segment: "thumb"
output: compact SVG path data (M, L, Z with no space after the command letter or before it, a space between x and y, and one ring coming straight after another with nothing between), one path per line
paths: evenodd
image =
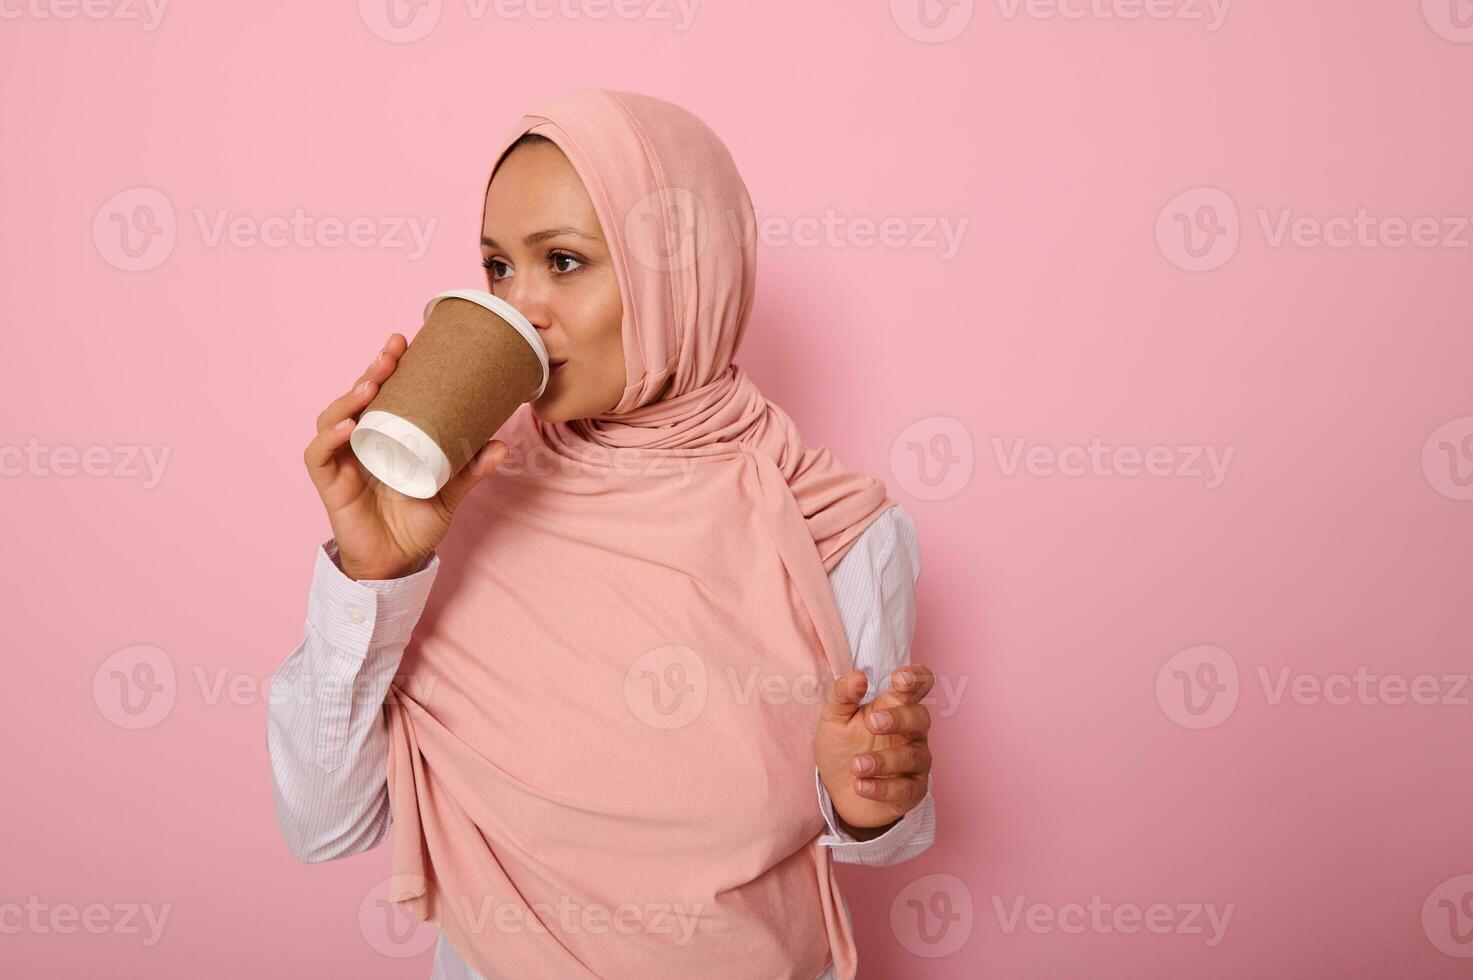
M465 466L442 488L440 495L446 507L452 514L472 488L504 461L509 453L509 448L505 442L493 439L487 442Z
M821 713L821 721L846 723L860 707L861 700L868 686L868 679L864 672L856 668L837 679L832 686Z

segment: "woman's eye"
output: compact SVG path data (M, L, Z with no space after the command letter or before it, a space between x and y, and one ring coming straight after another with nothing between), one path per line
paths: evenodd
M551 257L555 270L563 274L569 273L582 266L582 261L569 253L561 252L554 252ZM576 267L563 269L558 268L557 263L564 260L569 262L576 263Z
M552 252L548 257L554 271L561 275L566 275L576 271L583 266L584 261L569 253L561 252ZM503 260L493 258L483 260L482 265L488 272L493 281L499 281L509 276L511 270ZM571 266L559 264L571 262Z

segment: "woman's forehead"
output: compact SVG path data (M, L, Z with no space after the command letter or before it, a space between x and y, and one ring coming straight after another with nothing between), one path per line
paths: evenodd
M558 226L577 228L591 235L599 235L600 227L592 200L573 166L556 146L541 143L522 147L506 158L493 177L487 189L483 233L496 238L502 245L511 245L512 241L501 241L500 235L520 236Z

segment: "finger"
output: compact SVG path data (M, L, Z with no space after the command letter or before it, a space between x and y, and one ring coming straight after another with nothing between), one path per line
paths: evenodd
M868 800L890 804L907 811L925 797L927 779L910 775L884 778L863 778L855 781L854 786L856 794Z
M861 700L868 685L868 679L864 672L856 668L837 679L832 686L821 712L821 719L840 723L847 722L859 708Z
M381 383L393 371L408 345L402 334L396 333L390 335L383 348L357 380L371 378Z
M919 703L934 687L936 680L934 672L928 667L918 664L907 664L892 674L891 689L904 692L909 703Z
M319 416L316 423L319 434L337 425L345 419L358 415L364 409L380 389L376 381L361 377L352 389L335 399L327 407Z
M403 352L408 347L402 336L396 333L390 336L384 347L354 383L350 390L337 398L317 418L317 429L321 432L337 424L347 417L358 415L376 396L384 381L393 373Z
M445 505L452 513L475 485L503 462L509 453L509 446L503 441L494 439L487 442L465 466L441 489L440 496Z
M321 432L310 441L303 454L304 462L315 485L320 489L324 488L333 476L334 468L330 465L338 449L350 438L353 427L353 419L344 419L340 424Z
M925 734L929 729L931 722L929 709L924 705L899 705L869 712L866 719L869 730L877 734L898 735Z
M889 686L874 701L877 707L888 707L906 704L918 704L933 688L935 681L935 675L930 669L922 665L908 664L892 672Z
M932 762L930 750L927 746L910 743L873 751L855 754L851 760L851 771L860 776L870 777L927 774Z

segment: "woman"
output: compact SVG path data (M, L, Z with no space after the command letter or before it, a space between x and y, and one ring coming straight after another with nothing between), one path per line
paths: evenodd
M484 197L482 255L490 291L514 304L539 330L555 367L543 396L520 409L434 499L410 499L376 484L346 448L353 418L369 403L408 345L397 332L354 387L326 408L304 458L335 534L319 551L304 641L278 672L276 684L355 683L354 697L272 697L270 735L278 818L295 856L314 862L372 848L395 823L390 897L415 917L441 926L435 976L533 978L853 978L855 942L830 859L887 865L921 852L933 839L926 667L907 664L918 562L913 524L876 479L844 468L827 450L805 448L793 422L733 363L755 292L754 210L725 145L693 114L651 96L585 89L551 99L523 118L504 142Z

